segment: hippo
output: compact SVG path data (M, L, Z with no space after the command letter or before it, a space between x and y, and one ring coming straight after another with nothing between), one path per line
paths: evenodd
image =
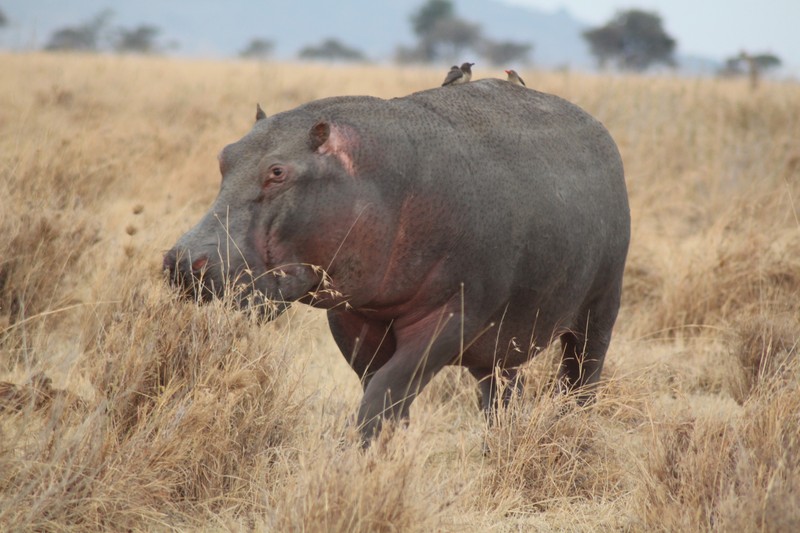
M630 238L630 215L622 162L616 145L603 125L579 107L559 97L491 78L465 84L441 87L387 100L364 95L324 98L269 117L258 107L254 127L242 139L223 148L218 157L222 181L218 196L205 216L164 255L163 266L172 283L200 301L227 295L244 307L261 309L266 319L274 318L295 301L326 309L331 335L364 387L357 420L364 442L375 436L385 420L406 420L411 402L445 365L463 365L478 381L486 412L509 400L518 367L558 338L563 352L559 372L560 387L584 401L593 398L620 305L623 272Z

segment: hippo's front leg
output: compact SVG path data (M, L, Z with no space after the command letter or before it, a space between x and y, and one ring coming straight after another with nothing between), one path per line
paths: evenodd
M460 317L451 312L446 308L441 308L412 324L395 326L396 351L385 365L374 374L365 391L358 414L358 421L362 437L365 444L380 431L383 418L399 420L407 417L411 403L437 372L457 358L461 345L462 326Z
M365 391L374 374L392 357L396 350L395 340L391 322L386 323L378 321L370 320L358 312L340 307L328 311L328 321L334 340L351 367L357 374Z

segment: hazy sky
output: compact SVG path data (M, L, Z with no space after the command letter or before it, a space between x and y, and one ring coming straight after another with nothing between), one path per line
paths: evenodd
M551 11L565 6L574 16L591 24L602 24L611 18L617 10L634 8L655 11L661 15L666 31L678 41L679 52L683 54L695 54L723 58L733 55L742 49L752 52L772 52L782 58L785 64L795 68L800 67L800 0L567 0L502 0L508 3L532 6Z
M773 52L783 60L785 73L800 77L800 0L492 0L511 4L528 5L550 13L564 7L577 19L590 25L601 25L610 19L618 10L635 8L655 11L661 15L666 31L678 41L678 54L699 56L719 60L736 55L741 49L753 53ZM231 6L248 7L250 15L282 5L295 5L285 0L230 0L224 3L213 0L0 0L0 5L11 21L10 27L0 32L0 45L23 48L33 42L40 46L54 28L85 21L104 7L112 7L118 16L113 23L121 25L126 14L132 20L157 24L168 29L164 34L179 41L187 35L193 36L193 48L203 50L202 43L207 42L206 50L214 50L221 38L220 31L204 33L187 27L192 16L223 8L227 15L237 11ZM406 22L408 13L420 6L426 0L375 0L393 8L394 17L399 10L403 12L402 19ZM245 20L231 30L241 37L229 47L241 46L248 36L255 35L247 24L255 21ZM472 2L453 0L459 15L469 18L468 7ZM171 17L169 23L149 17L143 17L142 12ZM285 30L266 23L265 32ZM230 24L232 17L220 17L220 24ZM344 4L350 0L333 0Z

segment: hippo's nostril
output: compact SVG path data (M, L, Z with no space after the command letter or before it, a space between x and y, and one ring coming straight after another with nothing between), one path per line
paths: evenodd
M206 266L208 262L208 256L201 256L191 263L191 268L193 272L198 272Z

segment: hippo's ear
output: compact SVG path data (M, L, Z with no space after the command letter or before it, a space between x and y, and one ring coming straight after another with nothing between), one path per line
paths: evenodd
M317 151L329 138L331 132L330 123L323 121L319 121L313 126L309 132L309 145L312 151Z
M342 124L330 123L322 120L313 125L309 132L308 142L311 150L321 155L330 155L338 159L346 172L353 176L356 176L356 167L354 163L354 155L358 148L360 141L358 133L350 126Z
M260 106L261 105L257 103L256 122L260 120L268 118L266 114Z

